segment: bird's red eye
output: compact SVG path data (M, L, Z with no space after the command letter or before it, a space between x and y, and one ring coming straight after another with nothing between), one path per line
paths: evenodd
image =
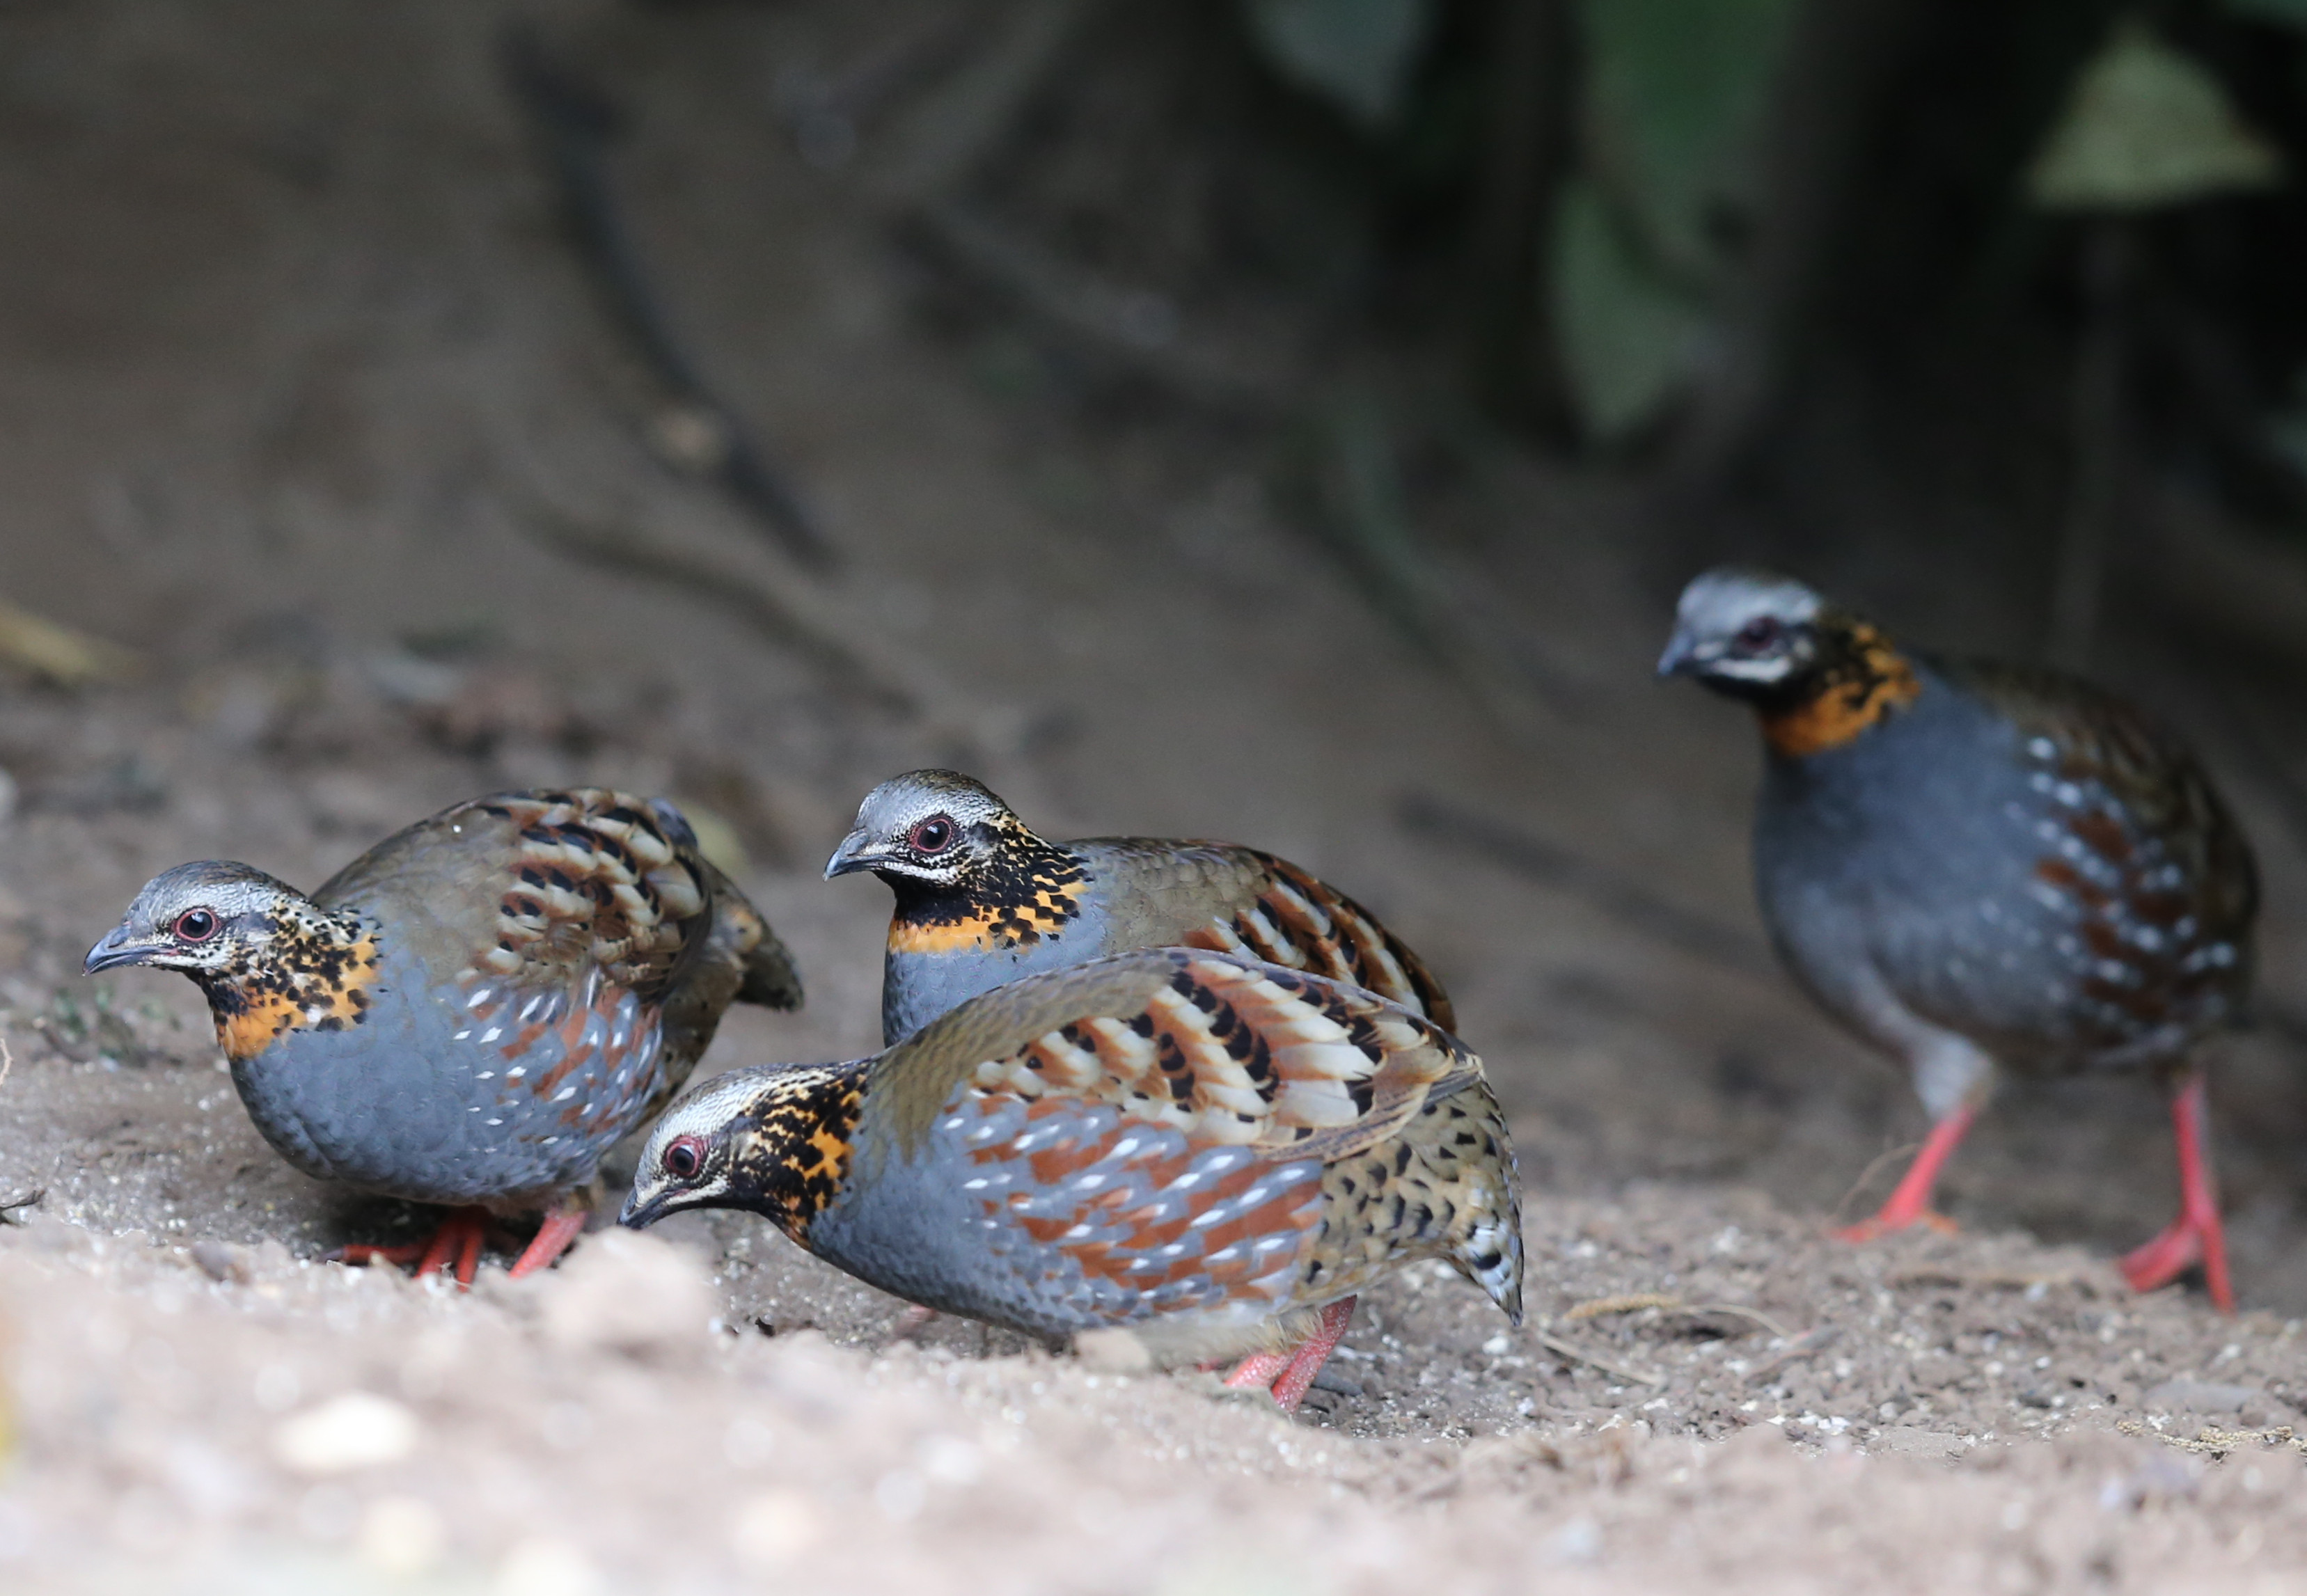
M197 907L186 911L178 916L173 928L174 934L183 941L196 943L206 941L215 935L219 926L219 917L210 909Z
M702 1169L705 1158L705 1145L701 1137L692 1135L685 1135L676 1138L665 1148L662 1161L665 1171L675 1179L687 1180L694 1178Z
M1742 649L1759 650L1774 645L1780 639L1781 628L1779 622L1768 616L1758 616L1744 624L1737 635L1737 643Z
M950 845L956 834L956 826L948 816L938 815L914 824L908 835L909 845L917 853L926 854L939 854Z

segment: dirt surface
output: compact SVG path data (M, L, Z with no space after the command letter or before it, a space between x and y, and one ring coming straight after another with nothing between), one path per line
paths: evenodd
M1848 1249L1822 1237L1831 1213L1876 1199L1921 1117L1895 1073L1828 1027L1769 965L1745 884L1752 733L1727 707L1649 681L1669 590L1645 572L1639 507L1501 453L1432 496L1433 567L1535 685L1510 725L1398 634L1265 491L1264 443L1206 417L1086 408L1019 371L1016 331L948 316L891 228L873 128L852 166L804 160L769 115L783 73L853 62L928 10L865 4L556 10L632 108L616 165L683 335L805 485L845 562L823 578L793 566L726 498L665 464L661 406L575 267L492 62L499 11L461 0L352 11L238 4L186 14L125 1L0 8L0 592L140 652L140 677L71 692L24 680L2 686L0 1198L47 1194L0 1234L0 1589L172 1592L869 1589L1279 1593L1342 1589L2279 1590L2307 1559L2305 1403L2307 1059L2279 1026L2225 1042L2214 1092L2243 1316L2222 1320L2191 1287L2134 1299L2107 1262L2167 1219L2174 1193L2162 1109L2144 1082L2080 1082L2008 1093L1957 1162L1945 1198L1969 1232ZM412 1234L423 1214L334 1195L286 1168L241 1113L190 985L146 972L83 982L78 961L148 875L188 857L238 857L307 888L385 831L477 791L580 778L670 793L695 810L802 963L806 1011L734 1017L706 1065L854 1056L875 1045L882 888L817 872L868 785L931 761L976 770L1048 831L1226 836L1286 854L1368 901L1442 973L1513 1116L1527 1181L1531 1324L1517 1334L1462 1282L1412 1274L1368 1296L1327 1389L1290 1422L1193 1377L1107 1374L950 1320L896 1340L900 1306L811 1263L752 1221L684 1218L642 1240L591 1239L553 1276L459 1296L315 1260L342 1240ZM2278 1012L2307 1012L2307 868L2266 794L2223 766L2266 870L2265 991ZM2024 647L2020 618L1901 577L1875 596L1892 620L1958 645ZM570 518L712 574L673 583L568 557ZM1403 821L1408 800L1507 828L1537 853ZM2117 675L2153 698L2157 656L2138 649ZM796 622L729 600L783 595Z

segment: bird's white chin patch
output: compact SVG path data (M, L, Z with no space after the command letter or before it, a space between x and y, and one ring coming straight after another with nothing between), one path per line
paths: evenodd
M1772 684L1785 680L1793 669L1794 661L1786 656L1745 659L1726 656L1706 663L1703 668L1706 674L1711 677L1760 684Z
M726 1178L719 1178L701 1185L682 1188L671 1196L667 1214L700 1207L714 1206L727 1196L731 1188Z

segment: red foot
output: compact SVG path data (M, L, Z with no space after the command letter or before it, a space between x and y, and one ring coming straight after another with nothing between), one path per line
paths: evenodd
M2142 1292L2158 1289L2200 1262L2212 1301L2224 1313L2234 1312L2215 1180L2208 1156L2206 1091L2201 1075L2191 1074L2173 1099L2173 1117L2180 1173L2182 1206L2180 1215L2162 1233L2122 1258L2120 1266L2132 1289Z
M333 1256L347 1264L414 1266L417 1278L440 1271L451 1272L459 1286L468 1289L475 1280L491 1215L482 1207L451 1209L428 1242L395 1246L350 1243ZM584 1228L588 1214L581 1206L550 1213L536 1234L512 1266L509 1274L519 1278L547 1267L562 1255Z
M1256 1353L1245 1358L1222 1383L1232 1388L1268 1387L1282 1412L1295 1412L1349 1325L1357 1299L1351 1296L1324 1307L1316 1332L1291 1353Z
M478 1206L450 1210L428 1242L402 1246L348 1245L339 1250L337 1257L346 1263L405 1265L414 1263L417 1277L452 1267L459 1285L469 1287L476 1273L489 1214Z
M1830 1232L1838 1240L1863 1243L1919 1223L1943 1233L1955 1231L1955 1223L1933 1210L1929 1204L1939 1176L1977 1116L1977 1107L1965 1104L1934 1125L1914 1161L1880 1211L1872 1219Z
M586 1208L579 1206L559 1209L548 1214L534 1239L513 1264L509 1273L512 1278L520 1278L550 1266L569 1248L584 1228L588 1215ZM468 1283L470 1277L459 1276Z

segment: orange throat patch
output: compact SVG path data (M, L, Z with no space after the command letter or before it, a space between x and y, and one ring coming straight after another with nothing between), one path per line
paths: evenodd
M1761 714L1760 721L1765 742L1779 755L1798 759L1839 748L1917 699L1923 688L1911 665L1874 627L1859 624L1849 629L1848 655L1823 671L1814 689L1802 701Z
M1033 945L1056 933L1079 912L1077 901L1086 889L1086 879L1078 878L1052 884L1033 883L1021 901L1004 904L972 904L957 916L907 918L902 913L890 922L887 946L889 953L933 954L1011 948Z
M284 1034L296 1030L338 1031L364 1021L378 976L380 956L373 935L363 933L344 940L301 937L285 948L279 962L211 988L209 996L219 1044L228 1059L237 1063L257 1056Z

